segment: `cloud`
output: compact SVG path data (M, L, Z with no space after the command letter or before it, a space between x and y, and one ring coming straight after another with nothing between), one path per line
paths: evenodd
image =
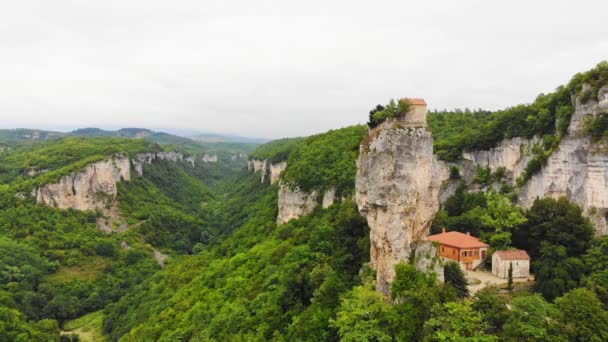
M607 57L608 45L604 15L608 9L606 1L514 1L503 3L484 1L440 1L424 2L398 1L134 1L22 1L1 5L0 20L0 127L72 128L87 126L115 127L126 126L193 129L256 136L277 137L309 134L365 121L370 108L393 97L410 96L425 97L432 108L480 108L496 109L533 100L538 93L550 91Z

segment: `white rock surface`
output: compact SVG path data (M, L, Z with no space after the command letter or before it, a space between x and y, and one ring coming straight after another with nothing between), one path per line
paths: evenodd
M586 120L608 110L608 87L602 87L598 95L599 102L591 101L582 105L579 100L575 100L575 111L572 116L567 135L563 137L557 149L549 158L546 165L527 182L518 193L518 200L520 205L525 208L531 207L535 199L548 197L557 198L564 196L580 205L594 224L596 231L596 235L608 235L608 227L605 216L608 211L608 146L591 143L590 139L583 134L583 125ZM500 167L505 167L512 183L522 174L527 164L533 157L531 150L533 146L540 143L540 139L536 138L529 140L517 138L502 141L496 148L484 151L464 152L462 167L466 173L465 178L470 180L478 166L489 166L493 171Z
M218 156L214 154L215 155L205 154L202 157L202 161L208 163L217 163L218 161Z
M269 164L268 160L257 160L253 159L255 160L250 160L248 163L248 167L249 171L256 173L260 173L261 175L261 181L262 183L266 182L267 177L270 172Z
M431 133L423 128L399 128L385 123L370 131L368 137L361 147L360 155L357 162L358 170L356 180L356 201L360 211L367 219L370 229L371 251L371 267L377 271L377 288L385 294L395 276L394 267L397 263L409 261L412 250L412 244L424 240L428 234L432 221L439 209L439 200L442 189L449 177L449 169L446 164L439 162L433 154L433 139Z
M335 189L331 188L325 192L322 201L322 207L325 209L329 208L329 207L335 203L336 196L336 192Z
M314 210L318 203L318 193L315 191L308 193L301 191L297 188L293 189L284 183L280 183L278 195L278 209L277 224L283 224L289 221L310 213Z
M129 159L125 157L119 157L94 163L86 167L83 171L62 177L59 183L47 184L35 190L36 199L38 203L64 209L89 210L101 209L105 207L109 200L111 200L117 195L117 183L121 181L129 181L131 178L131 164Z
M276 163L270 165L270 184L274 184L278 182L283 171L285 171L287 167L287 162L283 161L283 162Z

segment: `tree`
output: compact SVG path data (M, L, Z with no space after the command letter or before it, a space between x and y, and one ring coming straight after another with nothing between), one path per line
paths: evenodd
M424 272L417 270L414 265L401 263L395 266L396 275L391 286L391 297L393 301L395 310L400 318L398 340L418 340L422 339L424 322L430 317L430 310L434 305L456 300L457 295L455 290L450 286L446 284L438 284L436 276L433 272Z
M445 283L449 284L456 290L459 297L461 298L465 298L469 296L469 291L467 286L467 282L463 271L458 263L453 261L449 261L444 267L444 275Z
M557 317L562 329L570 341L608 341L608 312L603 308L601 303L593 291L582 288L578 288L555 300L555 304L558 310Z
M506 196L502 194L494 192L489 192L486 196L486 208L482 211L480 216L481 222L492 230L488 240L492 246L498 249L507 249L511 244L511 234L514 229L527 222L527 220L522 211L518 207L511 203L510 199Z
M579 258L567 258L566 247L544 244L541 250L541 256L537 261L533 262L536 281L534 286L534 290L542 294L544 298L551 301L572 289L577 287L584 271L584 264Z
M487 287L482 289L475 294L474 302L472 304L473 310L480 313L485 322L489 333L497 333L502 330L502 327L509 317L509 311L503 300L498 297L498 288L494 287Z
M567 256L574 257L581 255L588 248L594 233L593 227L589 221L582 214L581 208L577 204L570 202L567 198L563 197L557 200L550 198L536 200L533 205L526 213L528 222L515 232L513 237L514 245L519 248L527 250L533 261L541 255L541 243L543 242L554 245L565 246Z
M435 305L431 311L431 318L424 324L425 334L424 341L471 341L482 342L499 340L496 336L485 334L486 327L480 313L473 310L468 303L449 302L442 305Z
M540 295L536 294L528 296L514 298L512 302L512 308L510 316L503 328L505 339L507 341L559 341L558 336L553 334L554 330L551 321L547 319L553 311L551 304L547 303Z
M395 331L397 327L398 317L393 307L389 304L385 303L384 298L380 293L374 290L371 285L356 286L344 296L336 314L336 319L330 322L333 327L337 328L341 341L392 341L395 335Z

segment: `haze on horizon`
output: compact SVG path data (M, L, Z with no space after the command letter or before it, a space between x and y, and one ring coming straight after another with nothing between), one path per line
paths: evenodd
M435 1L429 2L389 1L210 1L108 0L100 2L24 0L3 3L0 7L0 129L21 127L67 130L79 127L181 129L273 138L311 134L366 121L368 111L377 104L403 96L424 97L432 108L481 108L493 110L531 101L541 92L548 92L568 81L573 74L590 69L608 56L608 27L605 23L608 4L605 0L557 1Z

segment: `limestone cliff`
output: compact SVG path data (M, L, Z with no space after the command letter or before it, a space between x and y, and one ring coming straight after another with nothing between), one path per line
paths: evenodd
M599 90L598 101L592 100L585 104L581 103L580 99L575 99L575 110L571 120L567 135L563 137L558 147L549 158L545 166L528 181L518 192L518 200L520 205L525 208L530 208L536 198L552 197L556 198L564 196L579 204L595 225L597 235L608 235L608 226L606 222L606 216L608 212L608 145L592 143L582 132L583 123L586 119L608 111L608 87L604 87ZM505 168L512 183L521 175L528 162L532 159L531 149L541 141L537 138L531 139L514 138L505 141L491 150L464 152L462 165L465 175L465 179L470 179L478 166L489 166L493 171L500 167Z
M283 162L273 163L275 164L270 164L270 184L274 184L279 181L281 175L283 171L285 171L287 167L287 164L284 160Z
M431 133L423 127L404 127L388 121L369 131L366 141L361 146L359 158L357 162L358 170L356 180L356 201L360 211L367 219L370 229L371 251L371 265L377 272L377 288L386 293L389 284L395 276L394 267L398 262L408 262L414 246L420 241L424 241L434 218L439 209L440 197L443 187L449 177L449 167L438 160L433 154L433 139Z
M248 167L249 171L256 173L260 173L261 175L261 183L265 183L267 176L269 172L269 164L268 160L264 159L265 160L257 160L253 159L255 160L250 160L248 163Z
M129 159L122 156L105 160L87 166L83 171L62 177L58 183L48 184L34 190L34 194L38 203L64 209L89 210L103 209L108 202L108 199L113 199L117 193L117 183L121 181L129 181L131 178L131 163Z
M266 159L262 160L254 160L256 159L248 161L248 171L256 173L260 173L261 177L261 182L264 183L269 181L271 185L278 182L283 171L285 171L287 167L287 163L284 161L273 163Z
M214 154L204 154L202 157L202 161L208 163L217 163L218 161L218 156Z
M282 224L310 213L314 210L318 203L318 193L316 192L309 193L302 191L297 188L291 188L282 182L279 186L278 199L278 209L277 224Z
M98 220L98 227L104 231L111 232L117 225L119 230L126 227L126 223L120 216L115 198L118 190L118 183L122 181L131 181L133 170L142 177L144 164L150 164L157 160L165 160L173 162L184 161L183 154L176 152L160 152L156 153L147 153L139 154L132 159L119 155L88 165L82 171L63 176L57 183L46 184L33 190L32 194L36 199L37 203L63 209L72 209L84 211L91 210L100 210L104 216Z

